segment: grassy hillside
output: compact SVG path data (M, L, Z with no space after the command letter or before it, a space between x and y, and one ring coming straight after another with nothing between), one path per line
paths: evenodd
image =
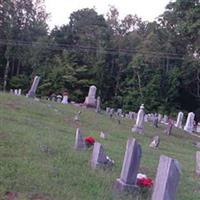
M127 138L131 136L135 137L142 146L143 153L140 167L140 171L146 174L150 177L155 178L159 157L162 154L178 159L181 165L182 172L177 196L177 200L195 200L200 199L200 178L196 177L195 172L195 153L197 149L192 146L192 142L200 139L197 137L192 137L175 128L171 137L163 135L164 125L157 129L152 128L151 123L145 123L145 135L143 136L131 133L131 127L134 122L127 119L122 120L120 126L115 119L111 119L107 116L102 114L98 114L90 110L82 109L81 120L78 124L73 121L75 113L80 109L70 105L63 105L46 101L37 101L23 97L18 97L7 94L0 93L0 194L0 198L3 198L3 194L7 191L19 192L21 196L17 199L27 199L24 194L31 198L35 194L43 194L57 200L83 200L87 199L104 200L114 199L112 192L112 186L115 179L119 177L123 160ZM92 148L85 152L78 152L73 149L76 127L81 127L84 136L92 135L97 140L103 144L108 155L115 160L115 164L112 170L92 170L90 166L90 160ZM161 136L160 148L157 150L150 149L148 145L151 137L157 134ZM99 131L105 131L110 133L108 139L103 139L99 138Z

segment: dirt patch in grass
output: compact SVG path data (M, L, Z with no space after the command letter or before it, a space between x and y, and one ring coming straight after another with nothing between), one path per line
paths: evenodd
M22 107L21 106L17 104L11 102L8 102L4 103L0 103L2 105L4 106L2 107L12 108L10 109L18 110Z
M31 196L30 200L53 200L53 199L45 195L41 194L35 194Z
M31 195L27 193L14 192L8 191L10 192L6 192L3 196L3 200L22 200L20 199L29 200L56 200L51 198L47 195L41 194L31 194Z
M0 132L0 140L6 140L8 138L8 134L7 134Z

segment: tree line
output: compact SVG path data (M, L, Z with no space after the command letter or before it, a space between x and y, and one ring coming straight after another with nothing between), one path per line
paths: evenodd
M152 22L144 21L136 15L128 15L120 20L118 10L111 6L106 16L100 15L93 9L85 8L72 13L67 23L50 31L47 24L48 15L45 10L44 0L0 0L0 89L5 91L11 88L21 88L24 92L28 91L34 76L39 74L41 81L38 90L38 95L45 96L67 90L72 100L82 102L87 94L89 86L93 84L97 86L99 95L104 106L120 107L126 110L137 110L140 104L144 103L147 110L154 112L173 113L179 110L188 111L194 111L198 117L200 112L200 0L177 0L168 4L163 14L159 16L157 20Z

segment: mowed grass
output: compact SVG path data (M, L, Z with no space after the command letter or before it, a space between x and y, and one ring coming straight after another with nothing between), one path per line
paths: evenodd
M200 199L200 179L195 174L195 154L197 150L191 143L195 141L200 141L199 137L193 137L177 129L173 129L173 136L166 136L163 132L166 126L162 125L157 129L154 129L151 123L145 123L145 135L143 136L131 132L134 121L126 119L121 120L119 125L115 119L111 119L104 114L98 114L89 109L77 108L71 105L63 105L43 100L39 102L32 99L28 99L24 97L18 97L7 94L0 93L0 194L0 198L3 198L3 194L7 191L18 192L22 194L43 194L57 200L88 200L116 199L112 191L112 187L114 182L120 175L127 140L129 136L136 138L142 147L142 157L140 167L140 172L147 174L151 178L155 179L158 164L160 155L166 155L177 159L181 165L181 174L177 196L177 200L195 200ZM75 132L77 127L81 128L84 137L90 135L103 144L107 154L116 162L112 170L92 170L90 166L90 161L92 149L82 152L74 150ZM150 139L155 135L159 135L162 139L158 150L149 149L149 145ZM81 121L75 123L73 119L78 110L82 110L81 117ZM98 136L100 131L104 131L109 133L108 139L102 139ZM120 199L135 199L125 197ZM46 152L41 150L48 147ZM25 197L20 198L25 200Z

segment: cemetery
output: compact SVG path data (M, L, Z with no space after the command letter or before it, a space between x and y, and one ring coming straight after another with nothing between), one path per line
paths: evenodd
M178 112L173 127L171 122L167 124L167 116L158 121L158 114L147 114L147 120L144 120L145 110L145 105L140 106L137 111L130 111L129 117L123 117L122 110L110 108L100 109L100 102L95 108L95 101L90 105L94 107L80 106L42 99L36 99L19 95L0 93L0 122L1 126L0 133L1 182L0 187L0 199L40 199L44 200L81 199L111 199L160 200L195 200L200 198L200 157L198 144L200 137L196 132L191 133L191 124L194 114L189 113L189 117L182 121L183 115ZM170 127L170 135L165 131ZM121 124L117 123L120 114ZM155 127L155 119L159 122ZM80 118L74 121L74 116ZM109 117L111 110L113 117ZM34 95L31 90L29 94ZM140 113L135 117L131 116Z
M86 1L76 0L72 1L34 0L1 0L0 5L0 200L200 200L200 0L130 0L124 1L116 0Z

